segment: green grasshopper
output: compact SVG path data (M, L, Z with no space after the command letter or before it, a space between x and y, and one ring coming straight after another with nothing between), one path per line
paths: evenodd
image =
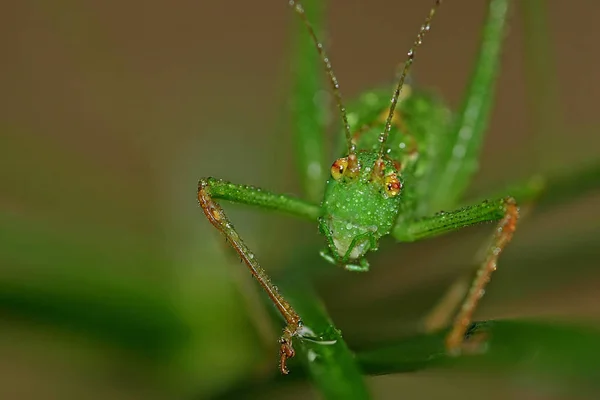
M446 340L447 351L451 354L459 354L474 311L496 266L500 254L512 238L520 214L514 198L508 196L460 208L456 207L477 167L477 159L490 111L507 17L509 0L490 0L478 57L460 111L453 116L446 106L429 94L414 89L405 82L417 49L430 29L432 20L442 1L437 0L425 20L410 51L393 92L378 90L365 93L348 110L344 105L337 80L325 51L299 2L289 0L289 4L306 27L326 71L343 123L346 147L343 156L333 162L320 204L250 186L240 185L209 177L200 179L198 185L198 200L208 220L223 233L287 322L280 340L280 371L287 374L286 361L295 354L291 338L305 334L301 317L278 291L251 251L240 237L216 200L220 199L284 212L316 222L328 246L320 253L326 261L352 271L367 271L370 267L365 255L377 249L380 238L390 235L400 242L410 242L439 235L484 222L498 222L492 242L469 290L460 297L455 306L464 298ZM303 172L308 175L315 173L314 165ZM327 168L318 165L316 170Z

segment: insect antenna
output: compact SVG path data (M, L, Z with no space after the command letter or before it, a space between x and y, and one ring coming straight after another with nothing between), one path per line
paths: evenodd
M330 60L325 51L323 44L319 41L313 28L307 18L303 7L299 1L289 0L289 4L300 17L307 29L317 49L326 71L329 78L335 99L337 105L342 118L345 132L348 149L349 159L349 169L358 168L355 153L356 155L356 147L352 140L352 137L347 117L346 109L343 103L338 81L333 72ZM354 166L350 165L352 161L356 161L356 165Z
M441 4L443 0L436 0L435 4L430 10L425 22L421 27L414 43L408 53L408 58L404 65L402 72L400 75L397 86L391 99L391 103L384 130L380 135L378 139L380 143L379 154L378 160L383 157L385 149L385 145L391 129L391 125L398 99L408 73L414 60L414 55L416 50L421 44L426 33L430 31L431 22L438 8Z

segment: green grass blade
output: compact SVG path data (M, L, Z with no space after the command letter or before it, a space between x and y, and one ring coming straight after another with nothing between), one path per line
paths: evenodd
M95 339L98 343L109 343L146 357L165 360L188 344L189 338L187 324L174 308L167 293L109 272L99 273L105 269L94 267L98 265L113 265L120 257L109 254L112 249L117 255L121 249L112 247L87 247L86 242L71 236L58 228L50 229L42 223L34 223L7 213L0 213L0 264L4 268L0 278L0 310L4 316L61 328ZM157 263L164 262L155 254L145 254L148 249L130 246L129 259L143 262L150 268Z
M308 338L294 340L294 345L298 355L290 361L289 366L291 371L289 375L275 375L272 379L262 380L249 379L240 382L234 387L230 388L215 398L221 399L237 399L243 396L247 396L251 393L262 394L272 388L275 383L284 385L295 382L310 380L325 399L366 399L370 398L363 374L354 354L350 351L343 339L340 332L332 323L322 303L306 283L300 283L294 278L294 283L284 292L302 316L305 326L309 327L318 337L315 341Z
M552 49L552 40L548 20L548 6L544 0L529 0L520 2L523 13L523 18L525 54L525 62L527 105L529 112L531 125L535 141L532 146L539 151L536 155L537 163L550 168L554 165L554 156L562 153L561 142L561 136L565 129L558 88L559 81Z
M473 368L480 369L484 367L494 370L505 370L518 367L520 373L527 372L566 379L576 378L590 383L599 382L600 371L597 367L600 359L600 331L591 328L527 321L488 321L475 323L469 331L470 337L482 336L489 337L488 350L482 354L474 356L452 357L447 356L444 350L445 331L388 344L369 350L358 352L357 357L365 372L371 374L385 374L412 371L433 367Z
M439 169L435 172L437 176L432 185L436 189L431 192L430 211L434 212L454 208L470 182L472 175L477 171L480 148L486 132L488 118L493 101L495 81L500 67L500 56L508 18L509 0L490 0L487 9L487 14L478 55L462 105L451 127L439 156Z
M294 15L295 22L294 26L292 64L293 77L292 75L293 87L291 95L292 126L294 137L297 168L300 175L303 191L310 201L317 201L321 199L325 180L324 119L325 108L316 101L322 86L323 68L314 44L304 26L298 17ZM317 35L322 36L324 2L316 0L307 0L303 2L307 18L311 23Z
M467 203L476 203L484 199L489 199L509 195L514 197L520 205L534 202L536 209L549 207L567 202L576 198L598 190L600 189L600 162L595 161L562 173L557 173L548 177L537 175L523 181L505 185L501 191L496 191L483 197L479 197L472 202Z
M298 284L297 279L290 290L284 291L301 316L306 327L314 333L315 339L307 338L295 340L295 346L298 353L297 357L305 367L310 379L326 399L369 399L369 394L360 369L353 354L349 349L342 337L341 333L332 323L322 303L308 285Z
M582 326L531 321L501 320L478 322L474 323L469 332L472 338L478 335L488 335L487 350L481 354L456 357L450 357L445 354L444 341L447 330L386 343L379 343L370 348L357 351L356 358L365 374L370 375L381 375L413 372L433 368L459 370L467 372L514 373L524 376L598 388L600 381L600 371L597 367L600 359L600 330ZM240 394L263 393L274 386L274 380L264 382L247 381L223 394L217 398L224 399L239 398ZM281 384L300 381L306 378L302 373L287 377L276 377L275 381Z
M300 315L304 325L308 331L305 338L299 338L294 341L294 346L297 351L297 355L290 363L290 375L280 377L283 383L298 379L302 379L308 375L309 379L326 399L366 399L370 398L363 375L353 353L342 338L341 331L334 326L323 303L307 279L306 267L315 265L324 262L316 252L301 247L288 254L285 272L274 278L279 284L284 295Z

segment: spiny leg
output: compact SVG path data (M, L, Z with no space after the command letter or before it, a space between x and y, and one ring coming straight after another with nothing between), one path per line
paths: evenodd
M478 303L484 292L485 287L490 280L491 275L496 269L498 259L502 251L510 241L514 233L519 215L518 208L513 198L509 197L491 202L487 201L451 212L442 212L433 216L402 224L394 228L394 237L401 241L413 241L442 234L465 227L488 221L499 221L494 235L492 244L488 250L484 261L479 267L465 299L454 321L452 329L446 340L446 348L450 354L459 354L463 343L463 339ZM447 307L452 311L453 307Z
M446 339L446 346L451 354L459 354L463 338L471 321L473 314L480 299L483 295L485 291L485 287L490 280L491 274L496 270L498 258L503 250L510 241L514 233L519 215L518 208L512 197L506 202L505 209L505 215L499 223L495 233L493 243L488 250L488 253L485 260L479 268L475 279L472 283L469 292L456 317L451 331Z
M470 287L476 276L478 270L478 266L482 264L495 237L491 237L486 242L482 244L480 250L477 251L473 267L454 280L434 306L423 318L421 327L424 333L429 333L436 332L449 326L458 311L459 307L466 297ZM519 213L519 219L523 219L523 210L520 206Z
M473 277L465 275L455 280L436 304L427 314L422 321L422 331L425 333L430 333L435 332L449 325L460 304L464 300Z
M284 329L280 341L280 369L283 374L287 374L286 360L293 357L295 353L292 343L292 338L298 334L302 326L301 318L287 301L283 297L270 280L267 274L259 264L254 255L246 245L238 234L220 206L213 198L218 198L285 211L294 214L312 219L318 218L320 211L319 207L288 196L275 194L248 186L238 185L211 178L202 178L198 184L198 201L210 223L225 235L227 240L245 263L286 321L287 325Z
M544 176L538 175L533 176L528 179L508 185L497 193L491 194L484 198L492 198L497 197L499 193L511 193L513 197L520 206L520 220L533 206L537 210L564 203L594 191L598 191L600 187L600 161L557 175ZM459 278L451 285L443 296L423 320L423 327L426 332L436 331L447 325L463 298L464 299L469 288L469 282L473 279L471 274ZM523 207L527 207L525 213Z

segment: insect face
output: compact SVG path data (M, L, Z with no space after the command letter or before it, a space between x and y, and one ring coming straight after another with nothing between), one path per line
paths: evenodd
M324 212L319 224L320 230L326 237L328 241L330 254L326 255L327 260L340 264L351 263L361 259L370 250L375 250L379 238L389 233L399 213L401 184L397 169L391 160L379 160L377 152L371 151L362 151L357 154L358 168L354 173L349 171L347 157L341 158L333 163L331 170L332 176L327 185L323 202Z

